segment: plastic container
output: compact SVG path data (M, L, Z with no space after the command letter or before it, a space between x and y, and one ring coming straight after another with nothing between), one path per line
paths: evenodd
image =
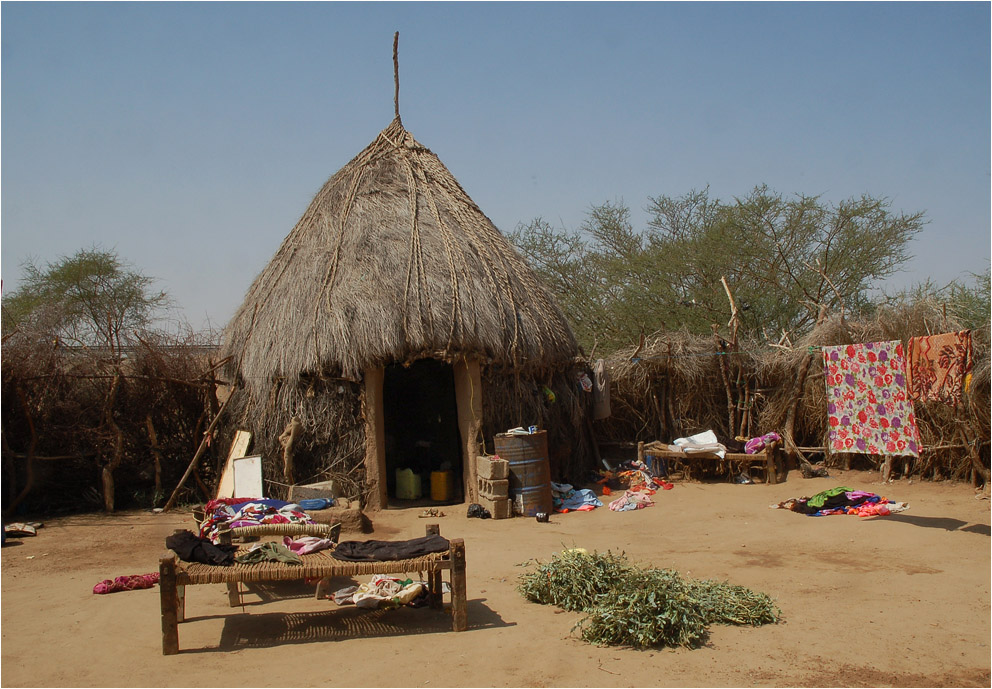
M535 433L522 435L512 434L497 434L494 439L496 454L509 462L509 493L518 512L526 516L535 516L539 513L550 514L553 510L547 443L547 431L541 430Z
M422 498L422 485L421 478L419 474L414 473L412 469L398 469L396 471L396 495L397 499L412 500Z
M454 476L452 471L447 470L445 471L432 471L430 476L431 486L431 498L433 501L444 502L451 501L454 496Z

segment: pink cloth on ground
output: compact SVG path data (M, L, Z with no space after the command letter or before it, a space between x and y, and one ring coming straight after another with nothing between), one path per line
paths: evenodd
M117 577L113 580L105 580L95 585L93 589L93 593L98 594L104 594L122 591L131 590L146 589L151 588L159 582L159 573L152 573L141 575L125 575Z

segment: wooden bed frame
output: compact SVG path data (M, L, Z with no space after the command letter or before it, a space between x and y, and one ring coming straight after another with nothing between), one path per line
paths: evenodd
M185 587L189 585L224 583L228 585L229 601L232 607L240 606L239 584L264 581L283 581L344 576L354 576L375 574L424 573L430 590L430 607L442 608L441 575L442 570L450 570L452 631L464 631L467 627L466 598L466 566L464 539L450 539L448 551L405 560L364 562L350 562L333 558L328 550L302 555L303 565L270 562L219 566L181 561L171 549L161 558L159 569L160 577L161 617L163 637L163 655L171 655L179 653L178 623L185 620ZM427 525L427 535L439 534L439 525Z
M778 473L781 466L782 472L786 471L784 459L781 455L780 446L778 442L769 443L762 452L753 454L735 453L726 453L723 459L714 454L687 453L671 450L669 445L655 441L650 443L638 442L638 459L643 462L649 463L654 473L658 473L656 466L651 462L652 458L675 460L691 468L692 464L712 464L720 462L728 463L739 468L749 467L754 464L763 465L765 472L765 482L771 484L778 484ZM731 471L731 481L735 472Z

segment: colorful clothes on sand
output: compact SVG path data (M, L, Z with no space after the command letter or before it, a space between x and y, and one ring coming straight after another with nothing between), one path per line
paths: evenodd
M910 338L908 356L909 362L909 388L911 399L918 401L938 401L954 406L960 403L966 378L972 367L972 342L970 329L957 332Z
M623 495L610 503L608 508L612 511L630 511L652 506L654 503L650 496L655 491L643 491L626 490Z
M822 347L828 408L828 450L832 453L840 452L918 456L919 436L912 403L908 398L902 343L898 341L831 346Z
M810 516L825 516L843 514L862 517L875 516L885 516L908 509L908 503L894 502L874 493L862 491L853 491L845 487L838 487L818 493L811 497L794 498L769 506L773 509L786 509Z
M569 484L559 484L551 481L553 508L555 512L582 511L588 511L602 506L602 502L597 498L595 492L589 489L575 489Z

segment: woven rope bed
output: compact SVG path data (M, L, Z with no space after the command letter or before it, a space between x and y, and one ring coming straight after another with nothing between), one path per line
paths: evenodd
M265 524L222 529L218 534L221 543L230 543L235 538L249 539L264 536L278 535L301 536L317 536L330 539L337 542L341 527L340 522L332 525L317 523L308 524L296 523L288 524Z
M239 584L246 583L311 579L378 574L418 573L425 576L428 583L430 607L437 608L443 607L441 580L441 571L450 570L452 621L453 632L467 629L466 604L465 549L463 539L450 539L448 551L403 560L350 562L334 558L328 550L302 555L302 564L271 562L218 566L181 561L171 549L161 558L159 567L163 642L163 655L171 655L179 652L178 623L185 620L185 585L227 584L231 607L238 607L241 603ZM427 525L427 535L439 533L438 525ZM237 553L245 552L249 546L242 546ZM323 580L318 587L318 596L323 587ZM266 527L245 527L255 529Z

